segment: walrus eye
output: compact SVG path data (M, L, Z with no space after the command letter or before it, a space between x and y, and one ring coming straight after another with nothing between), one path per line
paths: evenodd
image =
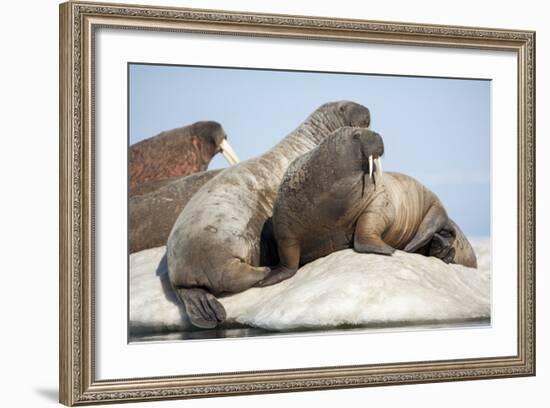
M360 132L356 131L357 132L353 133L352 138L353 136L353 139L357 140L359 139L361 135Z

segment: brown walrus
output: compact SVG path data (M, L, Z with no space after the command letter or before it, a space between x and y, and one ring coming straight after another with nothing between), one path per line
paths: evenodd
M398 173L382 173L381 158L384 152L383 140L378 134L369 130L346 127L337 130L317 147L293 162L289 167L278 191L273 214L273 227L281 264L255 286L268 286L293 276L301 265L342 249L353 248L358 252L391 255L396 249L436 256L447 262L459 263L469 267L477 267L475 252L458 227L448 216L444 207L435 194L411 177Z
M163 132L153 137L141 141L130 146L130 161L129 178L130 190L143 183L174 177L180 177L207 170L208 165L215 154L221 152L231 165L238 162L238 158L227 141L227 135L219 123L211 121L201 121L188 126L178 128Z
M154 189L147 193L130 197L129 201L128 228L128 247L130 253L166 245L167 240L173 226L180 213L192 197L200 188L217 175L221 173L223 169L217 169L193 174L188 176L171 179L163 186L163 180L146 183L136 188L145 187Z
M145 195L157 190L166 185L181 179L183 177L188 177L186 176L177 176L168 178L149 181L139 184L132 188L128 190L128 195L130 198L136 196Z
M189 202L176 221L167 243L167 259L170 282L184 304L191 322L197 327L212 328L225 320L226 316L223 306L215 297L220 295L239 292L248 289L267 276L270 271L269 267L261 266L261 236L272 213L273 205L279 185L289 164L298 157L312 149L336 129L345 126L369 127L370 113L366 107L349 101L326 103L315 111L296 129L264 155L242 162L227 169L198 191Z

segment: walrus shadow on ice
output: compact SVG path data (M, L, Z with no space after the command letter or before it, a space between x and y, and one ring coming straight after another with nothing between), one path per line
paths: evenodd
M209 182L195 194L180 214L168 238L167 253L169 276L174 289L184 304L188 315L195 326L203 328L214 328L226 319L225 308L215 297L243 291L255 285L268 275L272 269L261 264L261 237L267 222L272 214L274 201L281 181L289 164L318 145L335 130L344 126L368 127L370 123L370 113L366 107L349 101L326 103L315 111L295 130L264 155L240 163L224 171Z
M448 263L456 263L475 268L477 264L474 250L460 229L449 217L443 205L436 195L416 180L406 175L392 172L383 174L381 164L384 147L382 136L370 130L346 127L337 130L317 147L293 162L289 167L280 186L274 207L273 218L274 231L281 263L265 278L255 286L269 286L289 278L295 274L300 266L340 250L351 248L360 253L392 255L396 249L437 257Z

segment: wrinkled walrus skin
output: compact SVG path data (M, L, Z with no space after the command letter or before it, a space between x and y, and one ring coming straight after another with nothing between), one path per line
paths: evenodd
M181 177L206 170L212 158L222 150L220 146L227 136L221 125L212 121L203 121L187 126L165 131L157 135L134 144L130 146L129 155L130 159L129 178L130 191L143 183L175 177Z
M292 163L288 169L282 182L274 206L273 227L281 264L272 270L271 274L255 286L268 286L289 278L295 274L299 266L342 249L353 248L358 252L391 255L396 249L436 256L448 263L453 262L476 268L476 258L472 247L458 227L448 216L445 209L437 196L413 178L399 173L381 173L381 160L384 150L382 138L376 133L366 129L341 128L322 142L319 146Z
M324 104L315 111L295 130L265 154L230 167L198 191L180 214L167 241L167 257L169 276L172 286L184 304L191 322L199 328L213 328L226 319L225 309L215 296L244 291L265 278L270 271L270 267L260 266L261 236L272 213L274 200L280 183L289 164L294 160L315 147L334 130L344 126L368 127L370 123L370 113L366 107L352 102L343 101Z
M128 239L128 247L130 253L166 245L167 239L176 220L183 209L192 197L200 188L217 175L221 173L222 169L196 173L188 176L171 179L169 183L160 183L159 187L155 189L159 182L152 182L141 185L153 189L148 193L133 196L129 198Z
M175 176L177 177L172 177L164 179L154 180L146 182L139 184L133 188L129 189L128 194L129 198L137 196L145 195L159 189L164 186L183 178L179 176ZM187 177L186 175L182 177Z

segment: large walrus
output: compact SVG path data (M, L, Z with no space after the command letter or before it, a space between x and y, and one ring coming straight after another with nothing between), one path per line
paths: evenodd
M213 156L221 151L225 158L232 164L238 163L238 158L227 141L227 135L219 123L212 121L200 121L187 126L165 131L153 137L141 141L130 146L130 190L143 183L174 177L180 177L206 170Z
M223 170L219 169L192 174L188 176L171 179L165 184L163 180L146 183L137 187L136 191L143 191L143 194L137 194L129 198L128 233L128 244L130 253L165 245L176 220L183 209L195 193L204 185Z
M293 162L289 167L280 186L274 207L273 226L281 263L271 273L255 286L267 286L288 278L295 274L299 266L341 249L352 248L359 252L391 255L396 249L436 256L447 262L459 263L469 267L476 267L476 258L472 247L458 227L448 216L444 207L436 195L413 178L399 173L382 173L381 158L384 152L384 146L381 136L371 130L346 127L337 130L317 147Z
M240 163L227 169L201 188L193 197L178 217L167 242L167 259L170 282L184 304L191 322L198 327L211 329L226 319L225 309L215 296L243 291L265 278L270 271L269 267L261 266L261 237L272 214L273 205L279 185L289 164L298 157L314 148L336 129L345 126L369 127L371 115L366 107L349 101L326 103L315 111L296 129L264 155Z

